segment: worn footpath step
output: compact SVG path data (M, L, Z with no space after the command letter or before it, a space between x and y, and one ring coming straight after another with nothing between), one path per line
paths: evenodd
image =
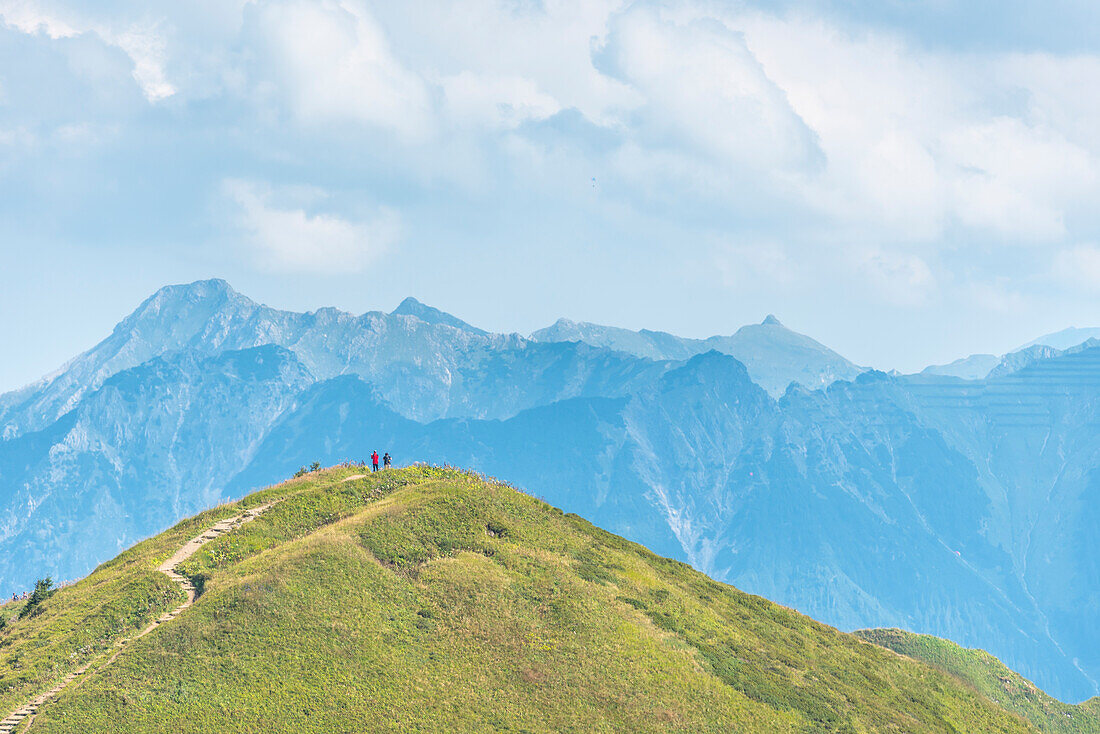
M147 627L132 638L123 638L115 642L115 651L102 667L110 665L122 651L125 645L147 634L162 624L171 621L194 603L196 590L190 579L177 572L175 568L190 557L208 542L256 518L276 502L244 511L241 515L222 521L207 529L186 543L174 554L157 568L179 585L186 595L186 599L182 604L158 617ZM11 734L24 720L37 714L38 708L59 694L78 677L87 671L93 662L89 662L80 668L66 675L63 682L36 697L0 720L0 734Z

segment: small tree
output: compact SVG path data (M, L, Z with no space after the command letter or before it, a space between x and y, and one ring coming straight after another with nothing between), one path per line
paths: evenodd
M39 579L36 583L35 589L24 607L19 614L19 618L22 619L40 610L40 605L54 592L52 577L48 576L43 579Z
M314 460L310 466L310 472L315 472L320 470L321 466L320 462Z
M293 476L296 478L298 478L303 476L308 472L304 466L298 469Z

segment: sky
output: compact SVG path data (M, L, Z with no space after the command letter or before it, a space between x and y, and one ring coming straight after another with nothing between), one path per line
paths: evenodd
M219 276L253 299L287 309L390 310L409 294L489 330L528 333L561 317L696 336L727 334L770 313L862 365L913 371L973 353L1004 353L1045 332L1100 323L1100 8L1088 2L842 0L773 2L494 0L372 2L368 0L0 1L0 392L28 383L105 337L119 320L161 285Z

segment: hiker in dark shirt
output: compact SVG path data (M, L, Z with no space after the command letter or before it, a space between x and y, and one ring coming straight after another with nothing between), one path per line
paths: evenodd
M371 456L372 464L372 471L378 472L379 468L379 456L376 450L373 451Z
M388 452L386 452L383 457L383 462L384 468L389 468L391 464L391 458Z

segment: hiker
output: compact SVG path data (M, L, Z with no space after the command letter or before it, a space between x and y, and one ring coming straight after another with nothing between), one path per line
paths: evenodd
M386 452L383 457L383 464L384 468L390 468L391 462L391 458L388 452Z
M373 467L372 471L377 472L379 469L379 457L376 450L372 452L371 458Z

